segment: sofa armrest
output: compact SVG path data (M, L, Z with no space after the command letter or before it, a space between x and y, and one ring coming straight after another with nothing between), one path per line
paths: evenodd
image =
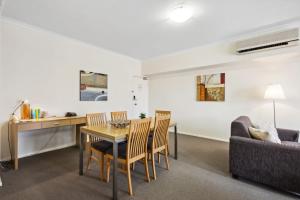
M294 130L290 130L286 129L277 128L278 135L282 142L283 141L287 141L298 142L299 135L299 131Z

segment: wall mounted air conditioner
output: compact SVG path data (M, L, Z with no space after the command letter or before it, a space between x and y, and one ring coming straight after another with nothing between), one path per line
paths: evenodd
M299 30L300 29L297 28L288 30L285 31L277 32L260 36L249 39L244 40L236 42L236 53L239 54L244 54L263 51L291 46L298 45L299 41Z

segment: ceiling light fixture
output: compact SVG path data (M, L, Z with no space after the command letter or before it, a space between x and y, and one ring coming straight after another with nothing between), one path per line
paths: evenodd
M193 16L193 12L192 9L183 5L179 5L181 6L178 6L169 13L169 19L170 19L175 22L178 23L182 23L188 20Z

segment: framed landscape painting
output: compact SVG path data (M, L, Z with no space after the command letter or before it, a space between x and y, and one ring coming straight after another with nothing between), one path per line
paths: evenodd
M81 70L80 73L80 101L107 101L108 97L108 91L107 93L108 85L108 78L107 74L103 74L99 73L89 72Z
M225 73L221 73L217 74L201 75L196 77L197 81L197 101L224 101L225 99Z

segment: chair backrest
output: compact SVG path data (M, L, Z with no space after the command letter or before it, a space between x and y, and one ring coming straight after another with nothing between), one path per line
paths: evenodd
M136 160L138 160L142 158L146 155L147 151L147 146L148 138L150 130L151 118L144 118L146 119L131 120L130 123L128 140L127 147L127 159Z
M157 116L156 117L155 126L153 134L152 148L154 149L162 147L166 145L167 144L167 140L168 130L170 122L170 115L159 115Z
M105 126L107 123L106 117L106 113L91 113L93 114L88 114L86 115L87 119L87 125L90 126ZM96 142L102 140L99 138L94 136L90 136L91 143L92 142Z
M93 114L88 114L86 115L87 119L87 125L90 126L96 126L105 125L107 123L106 114L104 113L91 113Z
M155 112L155 116L160 115L169 115L171 118L171 111L161 110L156 110Z
M127 111L120 111L116 112L111 112L111 121L126 120L127 120Z
M253 127L252 123L249 118L250 117L244 116L240 116L231 123L231 136L238 136L242 137L251 138L249 131L249 127Z

